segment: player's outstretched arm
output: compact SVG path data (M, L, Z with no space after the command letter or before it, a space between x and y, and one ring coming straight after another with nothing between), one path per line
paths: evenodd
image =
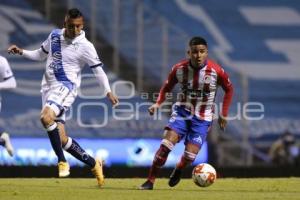
M119 102L118 97L111 92L109 92L107 93L107 97L111 102L113 107L117 106Z
M47 52L41 48L34 50L27 50L20 48L19 47L15 45L11 45L8 49L8 53L11 54L18 54L23 56L28 59L38 61L42 61L46 59L48 52Z
M22 55L23 53L23 49L18 47L19 46L13 45L12 45L7 49L9 50L7 50L9 54L17 54Z
M150 115L152 115L157 111L160 106L158 103L156 103L154 104L148 108L148 111Z

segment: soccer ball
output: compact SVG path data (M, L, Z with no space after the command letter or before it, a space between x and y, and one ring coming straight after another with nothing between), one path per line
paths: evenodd
M192 174L192 178L194 182L197 186L203 187L207 187L214 183L216 179L216 170L209 164L205 163L201 163L194 167Z

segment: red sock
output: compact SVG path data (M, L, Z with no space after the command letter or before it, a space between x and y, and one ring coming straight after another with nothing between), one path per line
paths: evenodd
M154 183L156 178L159 173L160 169L160 167L156 167L153 163L150 169L149 175L148 176L148 180L152 182L153 183Z
M182 156L180 162L176 164L176 168L178 169L182 169L191 164L193 161L191 160L186 159L184 156Z
M148 180L154 183L155 179L157 176L160 170L160 169L165 163L167 159L168 155L170 151L171 150L162 144L158 150L157 151L154 158L153 163L150 169L149 175L148 176Z
M197 154L186 151L185 151L181 158L180 162L178 164L177 162L176 168L178 169L182 169L191 164L195 159L197 155Z

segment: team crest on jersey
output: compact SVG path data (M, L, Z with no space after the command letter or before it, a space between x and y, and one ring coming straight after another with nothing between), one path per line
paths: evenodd
M203 79L204 83L206 84L210 84L212 80L212 77L209 75L205 75Z
M74 43L73 45L75 50L78 50L79 46L79 44L78 43Z

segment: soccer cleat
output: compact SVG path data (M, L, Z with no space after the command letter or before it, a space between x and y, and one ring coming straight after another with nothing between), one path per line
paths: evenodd
M173 187L179 183L181 178L181 170L176 168L175 168L170 176L170 178L168 184L170 187Z
M104 181L103 168L103 160L96 160L96 164L95 164L94 168L91 169L92 172L96 178L98 183L99 188L100 187L104 185Z
M58 163L58 167L59 175L60 178L66 177L70 175L70 167L68 163L66 162L62 162L62 161Z
M8 133L3 133L1 136L1 138L5 141L5 145L4 146L6 149L9 155L12 157L14 153L14 150L10 140L10 137Z
M153 183L149 180L146 181L146 182L142 184L139 188L141 190L153 190Z

